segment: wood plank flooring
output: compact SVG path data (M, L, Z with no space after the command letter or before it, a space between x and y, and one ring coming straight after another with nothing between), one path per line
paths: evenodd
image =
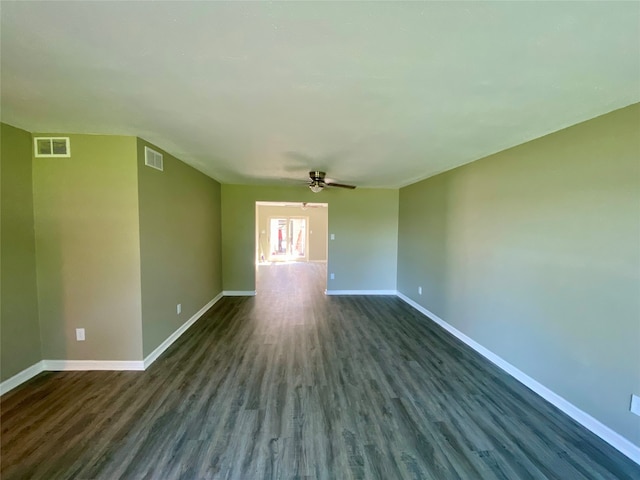
M639 467L395 297L324 297L324 264L290 264L260 267L257 297L251 298L223 298L145 372L66 372L42 374L1 398L1 479L404 479L640 479Z

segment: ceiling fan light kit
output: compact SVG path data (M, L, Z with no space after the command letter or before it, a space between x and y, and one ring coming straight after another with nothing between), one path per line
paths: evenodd
M310 190L314 193L318 193L322 191L323 190L323 186L318 183L315 182L311 182L309 186Z

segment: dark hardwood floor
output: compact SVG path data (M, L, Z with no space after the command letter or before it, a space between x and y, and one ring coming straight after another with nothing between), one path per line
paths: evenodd
M343 479L640 479L639 467L395 297L324 297L324 264L291 264L261 268L256 298L223 298L145 372L76 372L44 373L1 398L1 479L287 479L298 478Z

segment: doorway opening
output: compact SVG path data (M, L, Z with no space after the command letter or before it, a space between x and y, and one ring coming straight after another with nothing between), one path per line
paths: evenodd
M326 268L328 257L328 203L276 202L262 202L256 202L256 250L255 254L256 276L256 293L276 292L289 293L296 289L305 288L319 289L322 293L326 287Z
M268 258L269 262L280 261L307 261L308 257L308 231L307 229L308 217L269 217L268 230L269 243ZM265 261L265 252L263 251L261 255L261 260Z

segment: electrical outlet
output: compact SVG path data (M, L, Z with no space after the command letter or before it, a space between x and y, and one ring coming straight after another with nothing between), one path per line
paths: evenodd
M330 235L330 239L333 240L335 240L335 234L331 233Z
M177 304L177 308L176 308L178 316L180 313L181 315L181 304Z
M422 288L420 285L418 288L418 294L421 295L422 295Z
M330 279L333 280L335 279L335 275L334 273L330 273Z
M83 328L76 328L76 340L79 341L85 341L85 329Z
M635 414L639 416L640 416L640 396L634 395L632 394L631 396L630 411Z

